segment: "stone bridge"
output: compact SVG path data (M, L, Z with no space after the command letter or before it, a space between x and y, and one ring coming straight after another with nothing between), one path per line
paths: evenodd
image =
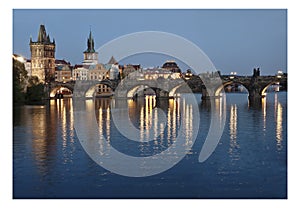
M155 80L146 80L126 79L122 80L119 84L115 91L115 97L122 98L132 98L136 95L139 90L143 90L146 88L151 88L155 93L156 97L165 98L171 98L175 96L176 90L180 87L188 87L186 83L183 79L169 79L159 78Z
M231 75L221 76L222 83L218 80L213 78L209 79L205 79L205 85L203 82L201 87L202 91L202 99L208 99L211 97L219 97L226 86L234 84L238 84L244 86L247 90L249 94L248 98L250 102L256 102L262 100L260 99L266 96L266 91L269 86L276 84L286 85L287 79L286 77L272 76L263 76L255 75L251 76L233 76Z
M147 80L143 80L131 79L127 78L120 81L106 80L97 81L91 80L85 80L73 82L66 83L62 83L54 82L49 85L49 97L51 98L55 97L57 90L63 87L69 89L72 93L75 92L77 97L89 98L94 96L95 91L97 86L100 84L106 85L111 88L114 92L114 96L120 98L133 98L140 89L151 88L155 93L157 97L163 98L167 98L174 97L176 90L180 87L184 87L185 85L188 89L186 82L182 79L167 79Z
M109 79L98 81L92 80L76 81L65 83L53 82L48 85L48 93L50 98L54 96L58 89L62 87L69 89L73 93L75 89L77 96L86 97L93 97L96 87L100 84L106 85L112 89L115 97L124 98L131 98L135 96L138 91L147 88L151 88L155 93L157 97L166 98L174 97L177 89L181 87L186 91L190 91L189 85L189 80L179 79L168 79L160 78L153 80L137 78L126 78L122 80L107 80ZM277 76L260 76L260 74L254 71L253 76L239 76L227 75L219 76L213 73L211 76L205 75L200 75L201 80L197 81L197 85L201 86L202 95L202 99L209 99L213 97L219 97L227 85L238 84L243 86L248 90L249 96L249 101L257 102L266 95L266 91L269 86L275 84L287 85L287 77Z
M97 81L91 80L79 80L65 83L57 82L51 82L51 83L47 85L48 97L51 98L55 97L56 94L58 90L62 88L66 88L72 92L72 95L75 89L80 89L83 97L91 97L94 95L96 87L100 84L103 84L108 86L113 90L115 90L118 85L119 81L115 80L110 80L106 79L106 80Z

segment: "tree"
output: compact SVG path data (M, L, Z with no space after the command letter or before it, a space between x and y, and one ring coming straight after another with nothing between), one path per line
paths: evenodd
M13 59L13 103L23 103L25 100L25 95L27 83L28 75L27 77L27 72L25 69L25 68L24 64L17 60Z
M42 103L43 101L46 97L45 89L45 85L41 83L40 82L38 78L39 77L34 76L28 77L27 72L23 63L17 60L13 59L13 103L23 104L24 103L31 104L38 103Z
M37 76L31 76L28 81L28 85L26 95L26 102L29 104L42 103L42 102L46 97L45 89L45 85L41 83L40 82Z
M26 102L29 104L40 103L45 99L46 95L45 91L44 90L44 85L41 83L40 83L36 85L33 85L27 88L26 98Z
M39 80L37 76L31 76L28 81L28 86L31 87L39 84Z

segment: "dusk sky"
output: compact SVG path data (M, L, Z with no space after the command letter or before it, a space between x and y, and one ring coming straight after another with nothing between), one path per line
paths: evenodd
M30 58L29 38L36 42L40 24L44 24L51 39L55 38L56 46L56 59L65 59L73 65L83 62L83 52L86 48L86 42L91 28L95 41L95 50L107 42L124 35L131 33L145 31L161 31L176 34L192 42L205 52L218 70L225 74L235 71L242 75L250 75L254 67L260 67L262 75L273 75L279 70L287 71L287 10L147 10L77 10L41 10L37 9L31 10L27 9L23 10L15 9L13 13L13 52ZM117 60L122 64L131 63L135 64L139 63L144 67L161 66L165 60L171 58L153 54L147 54L130 57L123 60ZM182 70L185 71L189 67L177 60Z

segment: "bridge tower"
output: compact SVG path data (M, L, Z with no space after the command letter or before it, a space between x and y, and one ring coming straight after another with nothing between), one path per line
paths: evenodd
M261 99L265 96L262 92L264 88L266 88L269 84L269 80L267 80L267 82L260 78L260 69L258 68L254 68L253 70L253 74L251 78L250 84L247 84L249 85L245 87L247 88L249 95L248 94L249 103L252 104L257 104L261 103Z
M244 85L247 89L249 93L249 100L250 104L253 103L260 103L262 98L266 96L266 91L268 87L274 84L279 85L277 84L282 84L286 83L286 78L287 77L283 78L280 76L261 76L260 73L260 69L258 68L254 68L253 73L249 84L245 78L243 82Z
M46 30L44 25L40 25L39 33L38 34L38 38L36 42L32 41L32 38L30 38L30 42L31 60L31 64L32 76L36 76L38 77L40 82L44 83L46 82L47 83L54 80L55 72L55 39L51 43L49 35L47 35Z

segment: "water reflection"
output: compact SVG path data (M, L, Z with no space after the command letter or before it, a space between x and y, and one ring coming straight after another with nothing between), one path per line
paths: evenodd
M267 114L266 97L263 97L262 100L262 108L263 122L263 131L266 131L266 122Z
M32 120L31 118L32 134L33 138L32 142L33 156L39 171L42 175L46 175L50 169L48 161L48 157L56 153L55 152L53 148L53 145L54 147L56 141L52 137L48 138L47 123L47 119L54 121L50 118L52 117L48 118L45 112L46 108L44 106L40 108L30 108L30 111L32 111Z
M237 108L236 104L232 104L234 105L231 105L230 112L230 124L229 122L230 130L230 138L231 140L235 140L237 136Z
M261 103L260 103L253 108L255 106L251 106L253 110L260 109L261 109L262 115L262 119L263 125L262 123L263 130L266 134L268 123L267 125L268 112L271 110L268 110L268 105L271 105L270 101L267 101L267 99L271 99L274 95L274 102L272 105L275 105L274 106L274 112L275 122L276 128L275 126L276 142L276 147L278 151L282 150L283 146L282 147L283 133L283 107L278 97L279 95L280 94L276 93L271 94L271 92L268 96L261 99ZM258 116L254 117L257 118L257 117ZM273 127L272 130L274 129Z
M276 126L276 137L277 149L280 150L282 149L282 145L283 135L282 136L283 130L282 121L283 117L282 112L283 114L283 109L281 104L278 100L278 95L276 92L275 97L275 110Z
M74 131L73 124L74 126L73 110L72 99L61 99L57 100L50 100L48 105L42 106L27 106L28 112L32 117L27 117L28 119L29 126L31 126L32 136L32 153L38 169L42 176L46 176L51 171L52 167L52 163L55 162L50 159L55 157L58 152L55 146L61 147L62 154L63 156L62 160L65 163L72 162L72 155L75 149L74 144Z
M232 104L230 108L230 118L229 122L230 136L230 142L229 153L231 157L234 160L238 160L239 158L239 154L238 156L237 150L239 149L239 145L237 141L237 133L238 115L238 111L237 106L236 104Z
M102 99L89 100L85 101L90 104L89 105L88 104L89 108L93 101L94 102L95 102L97 121L98 121L99 139L99 143L98 141L99 147L99 151L100 155L109 154L110 146L111 132L110 130L111 126L110 107L111 99L109 98L100 98ZM107 141L107 146L104 146L105 142L104 143L105 138Z
M123 141L122 134L119 133L112 119L111 111L122 102L126 102L128 110L127 114L122 116L128 117L128 119L138 131L139 142L134 147L121 142L121 149L127 151L136 148L138 156L147 156L160 153L167 150L164 154L168 154L168 147L176 148L175 143L180 127L183 132L184 146L190 155L193 153L190 149L195 132L193 128L194 112L198 110L193 107L184 96L173 99L158 99L154 96L145 96L147 97L134 100L127 100L119 101L109 98L103 98L85 101L86 110L94 113L98 124L99 138L94 138L96 141L90 141L90 149L96 150L93 144L98 144L97 150L100 155L108 155L113 141ZM53 158L57 151L57 147L61 148L64 164L72 162L75 149L74 144L74 128L73 105L72 99L61 99L57 100L50 100L49 105L42 107L32 107L27 109L31 115L29 120L33 137L32 144L34 159L40 172L44 175L48 174L51 169L51 162L48 158ZM228 153L233 160L238 160L239 156L238 127L238 104L228 104L229 116L229 121L228 125L230 138ZM278 98L278 94L274 94L274 109L276 126L276 146L278 151L283 150L283 107ZM226 110L226 99L216 99L213 103L214 111L216 115L209 115L214 116L221 120L225 118ZM266 133L268 123L267 119L268 107L266 98L262 98L261 112L256 110L261 116L263 123L263 129ZM200 111L210 112L211 102L207 102L203 101L200 106ZM205 123L209 117L202 119Z
M88 123L88 120L79 120L76 116L76 107L74 99L51 100L47 106L22 106L14 110L14 197L18 198L27 197L58 197L87 198L92 196L105 198L118 197L169 197L176 190L174 198L185 192L184 197L269 197L286 196L286 141L287 137L286 128L286 94L276 93L271 93L262 101L262 105L259 109L247 108L246 95L236 94L229 94L227 98L228 102L217 100L212 106L210 101L200 103L201 98L198 97L201 120L201 126L197 136L197 141L194 145L189 155L173 168L159 175L138 179L118 176L102 169L87 156L75 135L73 126L84 121ZM100 133L100 137L92 138L90 148L96 149L98 154L104 157L116 147L122 152L129 151L129 155L138 156L158 155L162 151L166 160L179 156L171 151L175 139L183 141L180 146L187 149L195 133L194 129L196 121L195 113L198 109L189 104L189 100L182 96L182 98L161 100L151 97L134 100L124 100L127 106L126 117L138 130L138 141L132 141L122 137L115 125L112 112L118 107L120 101L104 98L92 100L82 100L86 108L91 111L97 128L91 127ZM212 115L221 120L227 113L227 122L219 145L211 157L205 163L198 163L199 150L210 126L210 120ZM115 161L109 161L114 165L128 168L128 164ZM183 133L180 140L177 136L179 127L182 127ZM150 167L146 164L140 164L142 170ZM212 188L212 184L219 184L218 189ZM77 120L74 122L73 111ZM87 134L93 129L88 129ZM156 195L152 195L156 189ZM179 184L181 188L177 189Z
M122 118L128 117L127 121L132 123L132 124L138 131L139 141L137 147L140 152L139 155L143 156L150 155L162 152L172 145L172 148L176 148L174 144L178 135L178 129L182 127L186 149L189 150L192 143L193 131L193 106L186 101L186 98L164 99L158 99L154 96L147 96L143 98L124 100L117 100L106 98L95 99L95 109L99 130L99 149L100 155L107 154L110 152L108 150L111 143L106 147L104 145L104 139L110 140L111 137L115 140L122 137L122 131L121 133L114 127L113 132L111 132L111 127L114 123L111 119L111 111L112 103L117 106L121 106L125 103L128 109L128 116L124 112L120 112ZM130 144L125 144L120 148L124 150L129 149ZM86 107L90 109L89 102L94 102L88 99L86 102ZM125 126L129 124L124 124Z
M276 137L276 147L278 151L282 150L283 146L282 147L283 133L283 109L282 105L279 100L278 95L278 93L273 93L275 94L271 94L268 96L274 96L274 113L276 125L275 131ZM263 97L265 98L262 98L262 106L261 104L263 123L263 131L266 132L267 130L267 107L268 109L267 102L267 97Z

